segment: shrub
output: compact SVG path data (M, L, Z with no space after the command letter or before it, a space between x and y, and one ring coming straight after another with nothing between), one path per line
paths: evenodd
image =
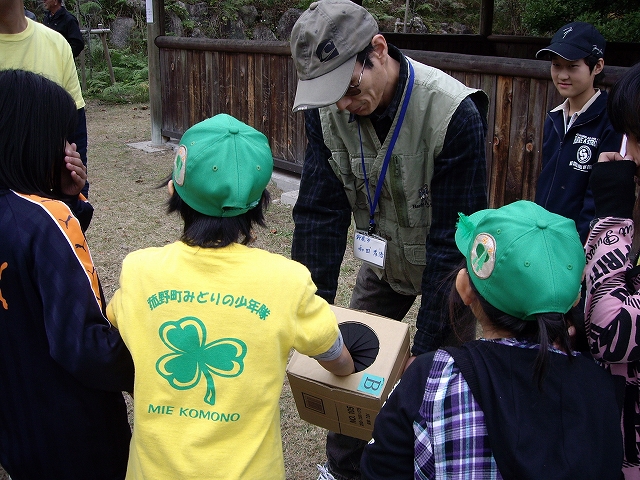
M127 49L110 49L110 55L116 82L112 86L106 62L102 54L102 45L98 43L99 47L91 51L91 57L93 66L87 80L87 87L86 96L97 98L107 103L126 103L145 102L149 101L148 70L148 64L146 55L141 53L134 53Z
M149 101L149 89L148 82L142 82L144 83L132 84L127 84L117 83L107 87L95 96L100 100L110 104L127 103L145 103Z

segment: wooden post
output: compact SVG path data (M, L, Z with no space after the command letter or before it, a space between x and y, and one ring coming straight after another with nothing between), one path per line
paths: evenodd
M92 29L90 33L97 33L101 40L103 48L103 53L109 70L111 85L115 85L115 78L109 51L107 43L106 35L110 32L110 29L104 29L100 23L97 29Z
M480 21L479 31L480 35L486 38L492 34L492 28L494 12L494 0L481 0L481 4Z
M85 59L85 49L84 47L79 56L79 58L81 69L81 89L83 93L86 92L87 85L86 82ZM75 15L78 21L80 29L82 29L83 29L83 22L82 17L79 10L79 2L76 2L75 7ZM82 37L84 42L84 34L83 30L81 30Z
M405 7L404 21L403 28L403 33L406 33L407 31L408 16L409 14L410 0L406 0Z
M111 30L107 28L102 28L101 24L99 24L99 28L87 30L82 28L80 32L84 35L86 33L90 43L90 34L96 34L100 36L103 48L103 52L108 68L110 76L110 81L111 85L115 85L115 78L107 42L106 36ZM80 59L82 68L82 89L86 91L85 57L85 51L84 48L80 55Z
M157 146L162 145L163 141L163 137L161 132L162 124L162 107L160 62L159 49L155 44L155 38L164 34L164 0L146 0L147 4L147 39L149 82L150 111L151 121L151 144Z

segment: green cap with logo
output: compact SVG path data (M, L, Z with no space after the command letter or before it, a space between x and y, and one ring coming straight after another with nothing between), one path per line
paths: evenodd
M176 193L193 209L203 214L215 217L232 217L240 215L257 206L264 190L271 179L273 168L272 153L265 135L253 128L227 114L218 114L191 127L182 136L174 162L172 179Z
M306 11L297 20L292 30L290 43L292 55L299 78L293 109L294 111L327 106L337 102L347 90L355 67L357 54L370 44L373 37L379 32L376 20L366 9L349 0L321 0L312 3Z
M482 210L468 216L460 214L455 235L456 245L465 257L471 281L482 297L499 310L522 320L535 320L535 314L546 313L567 313L580 295L582 274L585 266L585 255L574 221L550 212L533 202L521 200L499 208Z

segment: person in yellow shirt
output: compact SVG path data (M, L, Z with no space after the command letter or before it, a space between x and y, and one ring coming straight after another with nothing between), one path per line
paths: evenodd
M292 348L317 359L328 371L343 376L354 372L352 357L345 347L334 316L327 302L317 295L308 269L298 262L250 246L253 226L265 226L264 213L270 198L267 189L274 164L266 136L229 115L219 114L188 129L181 139L171 176L166 181L169 192L168 213L177 212L185 223L180 241L161 247L144 249L129 254L123 262L119 287L108 306L106 315L117 327L134 360L136 374L134 389L134 426L126 478L285 479L281 440L279 401L288 356Z
M23 0L3 0L0 5L0 70L13 69L25 70L39 74L53 81L64 88L74 99L77 109L77 121L75 129L69 136L68 141L76 146L85 167L87 166L87 134L85 104L71 48L69 44L61 34L25 16ZM81 193L88 199L89 183L86 183Z

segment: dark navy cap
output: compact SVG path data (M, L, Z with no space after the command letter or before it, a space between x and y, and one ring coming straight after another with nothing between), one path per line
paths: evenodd
M606 44L606 42L604 38L593 25L583 22L572 22L560 28L552 38L551 43L548 47L542 49L537 52L536 58L543 58L547 55L552 54L556 54L569 61L578 60L592 55L597 58L603 58Z

